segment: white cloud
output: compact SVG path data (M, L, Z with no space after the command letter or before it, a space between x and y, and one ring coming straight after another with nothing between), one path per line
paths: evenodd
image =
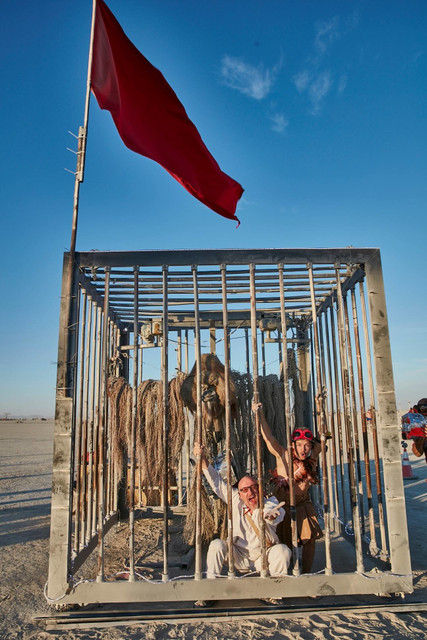
M221 76L225 85L257 100L262 100L271 92L281 64L280 62L270 69L265 69L262 64L257 67L243 61L242 59L224 55L222 60L221 69Z
M307 70L305 70L295 75L293 81L299 93L307 93L311 104L310 112L313 114L317 114L321 109L322 103L331 89L333 84L331 71L325 71L312 73ZM342 90L345 89L343 85Z
M315 32L315 36L313 45L315 52L314 56L308 59L305 69L294 75L293 80L295 87L300 94L306 94L310 104L309 112L313 115L318 114L322 107L324 100L331 91L334 85L336 92L343 93L347 85L347 75L342 73L335 83L333 80L333 73L329 70L325 69L324 57L334 42L341 37L341 32L339 18L335 16L328 21L317 23ZM344 32L354 29L358 26L358 14L355 12L344 21Z
M342 93L345 89L347 85L347 76L348 75L344 74L340 77L337 89L339 93Z
M309 85L311 78L310 73L306 70L304 70L296 75L295 77L294 75L294 83L299 93L301 93L305 91Z
M289 122L283 113L277 113L272 116L270 116L270 121L271 119L272 123L271 129L276 132L280 133L284 133L286 129L289 124Z
M329 71L327 71L318 74L311 83L308 90L309 95L312 106L312 113L318 113L321 107L322 102L331 89L332 83L331 75Z
M339 22L338 17L333 17L330 21L326 22L320 22L317 26L314 45L319 54L325 54L329 46L340 36L339 29Z

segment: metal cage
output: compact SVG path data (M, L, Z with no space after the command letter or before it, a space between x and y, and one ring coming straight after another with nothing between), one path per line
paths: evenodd
M112 252L78 252L72 264L69 253L64 255L63 292L71 285L71 297L63 294L60 323L54 451L48 599L63 603L175 601L318 595L412 592L412 582L392 367L380 252L374 248L282 249ZM292 575L272 579L265 570L253 577L229 575L217 580L204 579L200 521L196 518L194 571L183 577L172 576L169 559L169 517L175 512L185 512L191 473L201 474L200 465L190 466L190 442L200 436L202 416L201 352L220 353L228 389L232 370L242 371L250 382L251 393L258 398L260 378L274 373L281 382L284 415L283 442L289 441L290 428L301 420L318 434L322 448L320 459L321 484L314 496L324 532L322 567L316 573L300 575L298 549L293 549ZM162 477L157 487L157 504L150 504L137 461L138 385L155 372L162 390L162 422L161 437ZM194 361L197 387L197 408L193 418L185 412L185 440L171 481L169 448L168 383L177 372L187 372ZM135 568L135 525L149 513L159 514L163 529L159 580L144 580ZM133 391L129 412L130 445L125 465L118 468L111 451L115 428L108 396L109 376L121 374ZM127 519L129 565L125 581L104 574L105 539L113 534L120 515ZM252 419L239 426L244 430L246 467L263 475L259 429ZM223 451L229 467L232 453L230 400L226 395ZM351 564L342 568L335 560L335 547L345 539L351 544ZM96 558L96 576L82 577L87 560ZM298 375L291 381L288 374L292 362Z

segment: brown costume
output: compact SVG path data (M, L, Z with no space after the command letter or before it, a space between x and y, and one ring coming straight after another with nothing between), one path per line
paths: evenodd
M309 490L310 484L316 484L318 480L317 473L317 461L311 458L303 461L294 456L294 480L298 545L303 545L303 564L302 569L304 573L309 572L314 556L314 547L316 539L322 538L323 534L317 518L316 510L309 497ZM273 473L276 486L273 493L280 502L285 502L285 518L277 527L276 532L281 542L292 548L291 510L289 486L285 479Z
M290 476L295 497L298 544L302 545L302 570L304 574L310 572L314 557L316 539L322 538L322 532L317 519L314 507L310 500L309 493L310 485L318 483L317 468L317 462L321 447L320 442L315 439L310 429L295 428L291 435L292 445L287 448L281 445L273 435L263 413L261 403L254 402L252 406L253 412L259 415L259 422L262 436L269 451L276 459L277 468L272 474L272 483L274 487L274 494L279 501L285 503L285 519L276 530L281 542L292 548L290 495L289 488Z
M317 515L314 506L308 496L296 503L296 516L298 539L298 544L303 545L313 540L322 538L323 534L317 519ZM288 547L292 548L291 515L291 510L289 502L289 488L279 487L274 493L278 500L285 502L284 508L286 512L285 518L278 526L276 531L280 541L285 543Z

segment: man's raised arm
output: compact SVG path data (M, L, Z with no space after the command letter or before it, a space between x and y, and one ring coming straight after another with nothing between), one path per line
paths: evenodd
M203 472L212 489L220 499L227 503L227 485L218 472L209 463L204 451L204 446L197 442L194 442L193 449L193 455L197 458L200 456Z

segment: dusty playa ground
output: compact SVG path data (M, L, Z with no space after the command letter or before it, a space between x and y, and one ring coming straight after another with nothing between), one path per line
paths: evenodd
M30 420L21 423L0 421L0 638L14 640L66 638L117 640L137 639L158 640L170 638L195 638L215 640L246 639L341 640L426 639L427 615L423 613L324 614L320 612L310 616L290 619L276 618L273 611L262 618L216 623L187 622L181 624L151 623L99 629L47 631L44 624L35 620L36 616L48 615L51 611L43 596L48 570L48 548L53 430L53 421L42 422ZM407 597L405 601L427 602L427 565L426 538L427 516L427 464L410 454L414 477L405 481L405 488L415 587L415 593ZM354 604L363 604L363 597L357 596Z

